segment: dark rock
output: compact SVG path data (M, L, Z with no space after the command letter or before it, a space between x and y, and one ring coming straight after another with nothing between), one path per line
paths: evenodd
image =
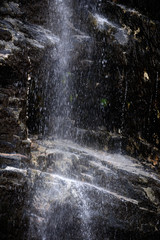
M12 40L12 35L8 30L0 28L0 40L3 40L8 41Z
M3 168L7 166L18 167L22 166L22 165L24 162L26 166L26 163L27 165L28 159L26 156L19 154L10 154L0 153L0 165L1 169L3 166Z
M0 113L1 117L0 124L1 125L0 132L0 139L1 143L0 148L1 152L12 153L16 152L18 153L30 155L30 143L27 143L27 131L26 122L27 118L26 111L28 86L31 80L31 71L43 57L47 48L55 46L55 45L58 40L50 31L32 21L32 22L24 22L25 14L32 15L32 20L36 14L29 14L30 8L27 2L11 1L2 1L0 5L0 12L1 16L0 23ZM19 135L17 139L14 138L15 135ZM6 135L6 139L2 136ZM38 6L41 7L38 2Z
M151 19L160 20L159 16L160 10L160 6L159 1L155 0L151 1L153 0L148 0L147 2L143 0L142 1L138 0L132 1L134 0L112 0L112 1L117 3L126 5L127 6L138 10L144 14L149 16Z
M25 204L24 204L27 191L27 187L26 183L27 181L26 177L27 175L25 170L19 170L15 171L11 168L8 167L8 169L2 170L0 170L0 203L1 201L0 208L0 229L1 239L14 239L12 238L22 239L27 227L27 223L26 219L24 215L24 208ZM23 230L19 227L23 225Z
M15 143L14 145L12 141L12 143L10 142L0 140L0 149L1 151L10 152L14 152L16 147L15 148Z
M3 5L1 7L0 5L0 9L1 15L7 16L6 15L8 16L19 17L22 15L21 9L20 11L19 4L17 3L12 1L8 1L8 3L6 2L2 3L4 2L0 3Z

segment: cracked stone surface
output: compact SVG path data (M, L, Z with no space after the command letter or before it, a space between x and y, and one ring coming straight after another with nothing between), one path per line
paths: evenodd
M158 239L160 232L160 226L159 222L160 212L160 179L158 175L151 170L144 168L136 159L118 154L110 154L106 152L81 146L72 142L56 140L54 141L46 140L36 142L32 154L32 161L28 170L15 168L11 166L0 170L1 182L0 186L3 191L1 202L5 205L5 198L11 197L11 192L21 192L18 199L14 203L15 208L13 214L16 223L20 222L24 224L24 218L26 227L23 233L18 229L16 234L11 232L12 240L21 233L25 239L58 239L56 240L65 239L121 239L150 239L154 238ZM22 193L26 190L24 196ZM23 204L23 208L19 207ZM17 216L14 215L17 211Z

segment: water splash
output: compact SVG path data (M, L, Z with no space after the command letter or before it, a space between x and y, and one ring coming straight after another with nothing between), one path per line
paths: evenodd
M113 34L116 40L122 45L123 45L127 44L128 40L128 36L126 30L114 23L110 21L105 17L98 14L96 14L93 16L97 23L97 27L98 26L100 30L104 30L105 28L107 31L107 28L113 29Z

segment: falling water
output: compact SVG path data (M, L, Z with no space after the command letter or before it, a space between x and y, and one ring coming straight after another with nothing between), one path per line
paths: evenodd
M50 10L50 24L51 28L56 29L59 40L53 54L57 59L53 58L53 73L52 78L54 89L54 97L51 99L53 107L51 121L54 123L53 128L53 134L56 139L52 141L47 140L39 143L44 150L45 148L42 162L43 168L36 181L35 187L35 191L32 198L30 210L30 224L29 239L48 240L84 240L107 239L118 239L107 230L115 227L124 230L123 221L128 228L135 231L135 227L138 221L146 224L146 219L138 215L139 219L128 214L128 206L131 210L131 213L140 211L143 217L143 212L151 211L143 204L141 210L138 205L142 203L142 197L148 204L148 200L144 193L144 186L136 191L137 187L137 181L139 185L148 182L151 177L156 181L158 180L149 173L144 171L140 164L136 161L118 154L112 155L105 152L82 147L68 140L73 137L71 133L72 123L72 104L73 84L74 80L72 75L73 63L74 42L72 38L74 33L80 35L75 35L80 43L82 39L88 41L89 37L81 32L74 28L73 17L72 1L59 0L51 1ZM125 31L121 27L98 14L93 14L93 18L97 20L97 25L100 30L111 28L115 39L122 47L129 41ZM125 120L125 110L128 91L128 83L126 79L125 88L122 94L123 99L121 119L122 123L120 131L123 131ZM118 70L122 81L124 80L124 73ZM106 64L108 60L103 60L102 64ZM128 181L129 176L131 176L130 180Z
M67 151L66 154L66 158L59 158L59 166L55 167L55 169L49 166L51 172L55 171L56 175L53 175L53 179L49 181L49 188L43 186L43 180L38 181L32 204L33 208L38 205L40 209L42 203L43 205L42 217L38 219L40 227L37 233L39 239L45 240L48 239L74 239L70 237L65 237L71 234L73 230L70 230L71 233L64 233L62 229L57 232L58 227L63 225L63 219L66 209L62 207L63 211L58 214L56 212L62 202L65 202L69 205L75 205L80 221L80 228L78 231L81 239L87 240L91 240L91 231L89 226L90 220L90 200L87 191L87 187L82 185L80 182L70 179L71 172L70 167L67 167ZM53 115L50 121L54 122L53 129L53 137L60 139L71 138L71 129L72 125L71 121L72 113L72 91L73 85L72 72L72 53L74 50L74 46L71 38L73 25L72 22L72 14L71 1L56 0L50 2L50 28L57 29L57 33L59 40L56 46L56 50L53 48L53 54L51 53L54 57L56 52L56 62L53 56L54 73L52 78L54 89L54 95L52 101L53 111ZM29 238L34 235L36 226L32 220L35 214L31 214L30 229ZM52 210L50 204L55 197L55 204ZM54 219L51 219L53 215L53 211L55 214ZM64 227L66 226L68 222L64 222ZM63 236L60 236L62 230ZM74 238L77 233L74 233Z
M57 45L56 52L57 58L56 63L54 66L54 74L53 78L55 91L54 92L55 95L53 101L53 105L54 109L53 113L54 117L54 134L55 136L64 138L70 135L71 125L71 112L72 108L71 99L71 91L72 87L71 74L71 66L72 62L71 55L72 46L71 39L71 33L70 24L72 16L70 5L71 3L68 1L57 0L52 4L54 4L54 8L57 13L53 12L51 16L53 17L53 14L56 14L57 19L51 19L51 21L56 21L57 24L53 26L57 29L60 41Z

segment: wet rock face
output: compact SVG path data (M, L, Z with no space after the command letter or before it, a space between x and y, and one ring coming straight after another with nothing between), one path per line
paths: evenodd
M96 1L82 0L84 1L69 1L68 3L72 8L70 20L70 30L71 36L70 40L74 47L70 49L70 55L73 61L70 68L69 77L73 83L70 96L73 106L73 112L72 119L77 127L88 129L96 129L100 126L109 131L123 134L126 138L130 137L132 140L127 148L129 152L136 153L138 157L142 149L140 142L148 143L155 147L157 153L159 146L159 61L159 22L153 21L153 14L148 15L147 9L151 9L151 5L148 1L143 9L145 3L141 1ZM18 71L25 73L19 76L26 84L27 78L31 79L30 84L30 90L28 100L28 113L29 117L28 124L31 132L47 132L47 127L52 128L56 119L52 119L56 97L55 84L53 80L55 76L53 65L56 66L56 52L48 41L49 47L44 53L45 38L49 33L40 27L39 24L46 26L59 37L59 30L57 27L58 14L53 1L31 1L21 1L14 4L9 0L6 6L4 1L1 4L1 11L5 20L1 22L1 28L2 48L1 53L3 60L7 58L7 64L18 66ZM156 156L149 156L153 161L158 163L159 154L153 154ZM16 37L15 30L17 27L20 31L20 35ZM148 150L145 150L144 158L149 155ZM12 21L16 16L20 21ZM7 49L4 44L3 39L7 44Z
M26 205L24 203L26 198L27 188L27 181L26 177L27 175L25 171L24 172L17 169L18 170L14 172L12 171L3 171L1 168L0 173L1 182L0 191L0 202L1 200L0 209L0 229L1 239L5 240L8 239L23 239L24 232L26 231L27 225L27 220L24 215L24 213Z
M124 240L130 238L134 240L141 239L147 240L153 238L158 240L160 235L159 212L160 181L158 176L150 170L144 169L137 160L117 154L109 154L105 152L83 147L74 143L65 141L51 141L48 140L36 142L32 154L32 161L30 162L28 170L20 169L13 167L7 167L0 171L0 199L2 204L0 210L1 221L0 228L2 239L29 239L39 240L43 239L52 240L72 239L81 240L96 240L109 239ZM9 209L7 203L11 204Z
M43 167L41 164L41 169L50 174L42 173L35 185L36 189L32 204L32 210L35 214L38 208L45 218L46 223L45 225L42 218L40 222L37 215L37 220L31 219L32 224L29 232L36 235L36 225L39 224L41 230L38 238L45 237L48 239L64 239L113 239L128 239L129 236L132 239L148 239L154 237L158 239L159 235L159 225L157 221L159 214L159 192L158 188L159 184L156 180L151 180L149 172L143 171L138 162L132 159L118 155L109 155L103 152L94 151L66 141L57 141L53 142L45 141L39 145L37 153L33 151L32 159L34 159L33 164L37 164L35 160L43 160ZM37 158L36 154L41 152ZM153 188L150 186L154 184Z
M24 142L27 138L27 129L26 125L27 117L27 107L29 88L32 72L41 60L42 59L47 48L54 45L57 40L50 31L37 24L44 24L44 18L40 20L36 19L31 20L31 16L38 16L40 10L44 5L41 6L35 15L33 15L33 9L30 9L27 2L23 1L2 1L0 5L0 126L1 124L0 133L0 152L14 153L17 152L24 154L30 154L29 143Z
M155 14L153 17L151 5L157 6L157 17L159 4L155 5L150 2L138 1L96 1L84 0L82 1L69 1L68 5L70 8L70 16L66 27L70 26L70 43L69 54L72 58L72 62L69 67L69 77L67 72L65 77L70 79L73 84L70 88L69 104L73 105L71 117L76 127L91 130L101 128L111 132L118 133L128 140L128 144L123 148L129 153L144 159L149 158L153 164L158 167L160 155L158 150L160 145L160 122L159 106L160 102L159 95L159 78L160 58L159 53L160 25ZM58 65L56 58L57 52L51 48L35 72L44 82L39 80L35 77L31 89L29 111L29 125L31 131L48 132L54 127L54 121L58 121L53 116L55 112L54 106L56 102L55 73L53 67ZM55 27L61 25L60 18L57 12L54 2L50 2L49 9L48 21L47 25L49 29L59 36L61 31ZM36 100L32 92L36 92ZM45 85L46 79L48 86Z
M75 84L77 89L75 93L75 99L73 96L75 106L73 112L75 112L77 126L84 128L97 128L97 126L105 126L107 130L121 133L123 136L132 138L136 141L142 140L151 144L159 149L159 101L159 69L160 65L159 60L159 31L160 25L158 21L154 21L152 17L145 16L145 10L141 11L142 7L145 3L140 4L140 1L130 4L131 0L125 5L121 5L122 1L96 1L91 3L90 1L84 1L74 5L77 16L81 14L83 20L78 21L78 17L75 17L76 26L90 38L88 42L90 46L85 48L86 51L82 58L82 62L89 63L89 67L85 63L85 68L81 66L81 61L78 61L77 71L73 70L74 78L78 79ZM133 6L136 10L129 8Z
M21 7L21 8L24 13L24 15L23 16L26 21L36 24L44 25L46 26L48 20L46 16L49 14L48 10L51 1L45 0L27 0L29 1L23 0L19 0Z
M25 123L26 121L26 115L25 111L26 105L26 97L27 99L26 90L26 83L24 83L24 79L20 78L19 74L12 67L4 65L1 65L0 68L0 118L1 118L0 122L1 126L0 131L0 152L9 152L7 153L18 151L20 150L20 147L21 141L27 137L27 131ZM25 149L24 152L25 154Z
M159 56L158 48L159 46L159 22L153 21L153 14L147 15L151 6L149 1L143 10L144 2L137 1L133 3L133 1L69 1L69 4L74 8L70 15L74 24L70 24L71 38L74 48L69 51L74 61L71 67L70 77L74 82L73 93L70 97L73 104L73 110L74 114L73 119L78 127L95 129L101 125L110 131L120 132L127 137L147 141L158 149L159 145ZM53 108L51 100L55 96L54 87L54 83L51 81L54 76L53 64L56 64L56 52L53 52L53 46L57 41L49 31L39 25L48 26L52 32L58 34L56 27L56 11L53 7L53 2L39 1L20 1L2 1L0 7L1 18L0 21L0 46L1 76L1 86L11 93L6 96L5 90L1 90L0 102L6 107L10 108L10 112L16 112L16 118L10 122L16 125L15 129L19 129L20 136L16 137L7 137L8 151L11 152L15 145L11 143L17 141L18 137L26 138L26 108L27 88L30 83L30 90L28 98L29 119L28 124L32 132L34 131L45 132L44 121L49 126L51 108ZM55 17L53 23L51 17L45 18L50 15L49 8L53 8L52 13ZM13 85L13 91L7 90ZM17 92L16 87L19 89L19 97ZM46 79L50 83L46 86ZM132 9L127 7L134 7L136 11ZM50 52L55 56L51 57ZM3 143L3 148L6 144L7 143ZM157 4L157 13L159 4ZM48 78L48 72L51 72ZM12 133L10 135L18 135Z
M144 15L148 15L151 18L156 20L160 20L160 4L158 0L149 0L146 2L145 0L141 1L143 0L128 0L130 1L126 0L111 0L114 2L121 4L123 4L129 7L134 8L141 11Z
M114 239L159 239L160 228L159 221L160 197L158 176L154 173L143 169L136 160L118 155L109 155L64 142L43 142L38 144L38 150L33 149L31 161L26 155L30 155L30 142L27 138L26 118L26 108L29 108L29 121L30 129L44 132L45 126L39 127L42 118L49 121L51 104L50 100L54 94L54 85L51 80L54 75L54 63L56 64L56 52L53 51L58 40L52 32L58 35L58 31L45 17L48 7L48 1L17 1L8 1L0 2L0 127L0 159L0 235L3 240L31 239L35 240L46 239L50 240L73 239L81 240ZM148 159L157 167L159 163L159 87L159 22L155 22L137 12L116 3L126 3L119 1L89 1L73 1L74 10L71 14L75 24L70 24L71 40L75 47L69 51L74 60L69 75L74 82L74 90L70 99L73 103L75 115L73 117L76 127L96 129L83 135L83 143L92 143L101 145L107 150L115 150L115 146L122 147L123 143L130 153L139 155L145 152L145 161L148 156L148 149L153 155ZM124 135L124 143L121 135L108 134L108 130L118 132ZM51 31L47 30L44 26L49 26ZM50 80L46 88L46 80ZM138 4L136 9L142 9ZM148 146L146 140L152 144ZM97 132L99 125L101 130Z
M90 119L93 113L81 115L82 117L88 115L88 121L84 117L84 122L88 122L90 125L92 121L99 125L104 123L111 131L115 128L124 128L124 131L130 134L136 135L139 131L143 132L139 134L151 136L158 126L158 118L155 118L155 111L149 112L149 104L151 105L151 109L153 109L153 99L151 104L150 95L156 95L155 90L159 65L155 52L158 46L159 38L157 34L159 28L159 24L146 23L147 19L144 18L126 10L125 14L123 8L109 3L107 3L100 6L98 15L93 14L92 22L94 23L92 29L96 28L97 29L93 34L95 41L94 59L98 59L92 66L90 71L95 73L92 75L91 73L88 80L83 76L84 80L80 79L82 87L87 87L81 90L86 92L87 98L83 100L87 110L89 109L93 110L94 116L94 121ZM144 119L141 118L145 115L149 115L149 123ZM149 37L153 32L154 38ZM147 29L150 33L147 37ZM85 80L87 84L82 83ZM91 100L91 94L94 96ZM148 47L147 52L145 49Z

